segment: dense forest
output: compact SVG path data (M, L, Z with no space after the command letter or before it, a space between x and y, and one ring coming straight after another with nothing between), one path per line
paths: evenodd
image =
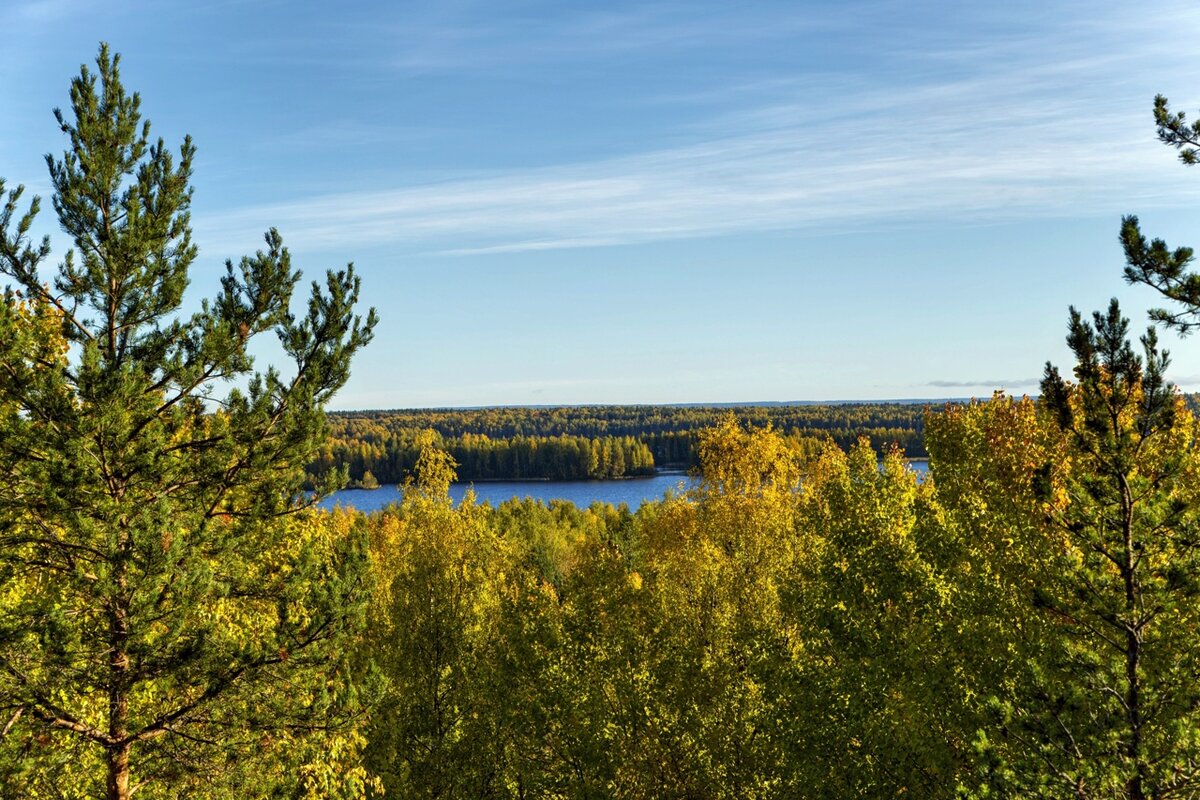
M924 406L915 403L849 403L845 404L717 407L689 406L606 406L539 408L530 407L342 412L330 414L330 436L310 470L320 475L335 467L346 467L353 486L403 482L414 467L422 446L429 442L453 455L461 480L516 479L546 479L559 480L613 478L650 474L657 467L693 468L698 465L698 435L732 413L748 427L776 429L797 453L814 452L826 441L847 449L863 436L878 450L897 446L907 457L926 457L922 437Z
M0 797L38 800L288 798L839 800L846 798L1178 800L1200 796L1200 418L1167 379L1168 359L1152 326L1135 344L1117 302L1088 318L1071 308L1067 341L1075 361L1068 378L1048 364L1036 399L1004 397L928 410L883 406L727 410L650 408L395 412L339 418L382 460L391 436L412 464L400 503L372 515L316 507L347 475L310 467L330 454L326 408L375 328L375 313L356 314L360 283L349 266L314 284L303 316L288 310L300 278L277 231L267 232L265 249L228 266L215 294L190 316L181 310L195 248L189 243L191 140L175 155L157 143L119 79L117 58L101 45L94 72L82 67L59 125L71 144L60 159L49 157L54 210L75 243L50 283L42 278L50 243L29 240L40 205L0 186L0 272L13 282L0 299L0 679ZM572 456L615 475L649 466L654 434L687 437L699 480L691 489L637 508L510 500L494 508L448 494L458 459L476 469L525 469L539 457L565 471ZM1200 275L1188 271L1193 251L1145 239L1131 216L1121 228L1129 282L1151 286L1176 305L1151 319L1187 334L1200 326ZM904 451L864 436L845 448L837 438L854 429L919 431L931 463L925 481L908 469ZM1200 132L1156 101L1160 137L1199 162ZM255 371L249 343L264 334L276 336L289 368Z
M514 500L493 509L448 499L453 472L446 452L426 446L400 506L371 516L334 517L369 531L375 591L363 653L382 669L380 698L364 734L363 762L389 797L721 798L1186 797L1200 776L1191 759L1196 746L1176 733L1200 726L1200 691L1188 677L1200 666L1196 629L1200 554L1193 544L1200 504L1200 453L1194 445L1198 421L1161 378L1159 355L1134 363L1126 346L1104 356L1086 355L1125 324L1114 307L1093 329L1076 319L1083 361L1079 386L1048 373L1042 402L1004 397L927 414L931 477L920 483L896 449L880 455L864 438L847 452L832 443L800 455L777 430L746 427L730 416L699 435L700 485L684 495L628 510Z

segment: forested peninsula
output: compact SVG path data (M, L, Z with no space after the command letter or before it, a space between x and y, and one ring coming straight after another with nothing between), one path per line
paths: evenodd
M877 451L895 448L908 458L927 457L922 437L926 404L900 403L845 403L822 405L674 406L667 405L539 407L358 411L329 414L330 435L310 469L315 476L345 466L352 486L363 487L402 482L412 473L423 446L431 445L452 455L460 480L563 480L608 479L648 475L661 468L691 469L698 466L698 436L731 415L749 428L773 428L795 454L815 454L826 442L847 449L864 436Z

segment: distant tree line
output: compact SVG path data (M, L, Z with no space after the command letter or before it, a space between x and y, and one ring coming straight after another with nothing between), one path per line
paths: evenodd
M831 444L839 428L903 429L865 407L742 409L699 435L695 485L637 508L511 500L496 507L450 496L456 460L473 469L629 472L651 464L650 436L684 444L705 409L527 409L344 417L343 437L323 451L327 401L348 377L351 356L371 339L376 315L355 316L359 282L350 268L328 273L300 318L287 310L299 277L274 230L264 251L227 265L218 293L191 316L180 316L190 261L190 140L173 156L150 132L103 45L93 74L86 66L71 86L72 118L56 116L70 143L61 160L48 158L58 221L75 242L49 283L42 276L50 244L29 241L39 202L19 213L20 187L0 196L0 273L13 283L0 294L0 682L0 798L142 800L438 798L740 800L999 800L1189 800L1200 793L1200 422L1165 376L1168 362L1151 327L1136 350L1116 300L1089 320L1072 308L1067 342L1075 356L1071 382L1048 364L1038 400L997 397L925 415L930 471L920 480L895 447L883 454L866 438L847 452ZM1180 306L1151 317L1185 334L1200 327L1200 274L1188 270L1193 250L1145 240L1132 216L1122 226L1129 282L1146 283ZM398 503L372 515L312 507L348 475L333 466L354 447L360 465L401 470L391 455L419 452ZM1159 135L1190 163L1200 161L1200 127L1156 101ZM247 343L273 332L294 369L255 371ZM510 431L438 430L437 415L515 425ZM331 468L305 493L305 466ZM641 414L645 430L620 427Z
M451 439L429 429L402 428L381 433L370 428L376 424L356 419L347 425L348 430L330 438L310 468L317 475L342 467L347 468L352 486L372 488L380 483L402 483L415 467L422 448L429 444L451 455L463 480L567 480L610 479L649 475L655 472L655 460L648 447L633 437L525 436L495 439L485 434L468 433Z
M895 447L908 458L927 456L922 439L924 407L914 404L874 403L833 405L717 407L667 406L613 406L367 411L330 414L330 439L311 469L315 475L345 465L354 486L402 482L412 469L423 445L430 442L455 458L460 480L521 479L577 480L617 478L651 474L658 467L692 468L698 464L698 435L732 413L750 429L774 428L797 454L813 453L820 442L831 442L845 449L864 437L878 450Z

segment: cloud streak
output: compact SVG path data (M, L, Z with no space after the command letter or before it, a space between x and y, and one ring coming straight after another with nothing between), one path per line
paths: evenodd
M1143 209L1200 197L1162 147L1153 141L1144 81L1134 82L1127 73L1146 53L1133 46L1119 56L1096 55L1128 20L1112 19L1110 28L1085 30L1049 40L1001 41L922 55L923 62L940 64L928 80L903 88L871 87L862 76L845 73L775 85L772 99L752 107L727 109L692 131L692 143L589 162L562 164L381 191L347 191L242 209L197 220L202 240L241 245L256 243L267 225L279 226L293 247L323 250L366 244L454 256L602 246L783 230L845 231L932 219L965 224L1124 211L1133 203Z
M448 73L538 64L588 61L644 51L704 49L858 25L864 6L875 8L889 3L861 3L856 7L803 8L794 11L715 2L656 2L627 5L617 4L597 10L553 3L531 4L520 11L498 9L495 4L445 1L432 8L404 9L383 28L392 39L395 56L388 61L388 67L406 73ZM380 25L376 22L362 33L372 36Z

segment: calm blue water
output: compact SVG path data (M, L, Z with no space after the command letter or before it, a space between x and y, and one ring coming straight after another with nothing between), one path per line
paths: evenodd
M660 499L666 491L680 491L681 483L686 488L691 485L691 479L684 473L661 473L651 477L604 481L512 481L451 484L450 493L455 502L459 502L469 487L473 486L478 503L487 502L494 506L513 498L529 497L546 502L555 499L567 500L582 508L596 501L617 505L626 502L633 511L645 501ZM376 490L343 490L325 499L320 505L324 508L332 508L337 505L352 507L365 512L375 511L401 499L397 486L388 485Z
M634 511L645 501L660 499L666 491L678 492L691 486L693 481L684 473L665 472L651 477L604 481L518 481L486 482L473 484L478 503L487 502L494 506L511 499L529 497L547 503L553 499L567 500L579 507L584 508L597 501L614 505L625 503ZM401 499L396 486L388 485L376 490L343 490L325 499L320 506L329 509L340 505L368 512L375 511ZM451 484L450 493L456 504L463 497L470 483ZM911 466L921 477L928 471L927 461L912 461Z

